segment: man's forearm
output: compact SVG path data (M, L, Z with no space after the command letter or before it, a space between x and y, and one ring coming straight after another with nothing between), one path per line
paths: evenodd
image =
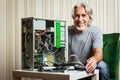
M94 50L94 54L93 58L97 61L97 63L101 61L103 57L102 54L102 49L101 48L97 48L95 49Z

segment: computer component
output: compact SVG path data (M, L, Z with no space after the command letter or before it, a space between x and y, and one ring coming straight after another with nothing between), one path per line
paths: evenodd
M29 18L22 18L22 69L29 69L31 70L38 69L40 65L49 66L53 66L53 63L61 64L62 63L66 63L68 58L67 57L66 35L66 21L60 20L43 19L39 18L27 17Z

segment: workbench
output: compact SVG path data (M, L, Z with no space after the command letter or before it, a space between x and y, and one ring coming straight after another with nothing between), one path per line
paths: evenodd
M85 79L83 78L91 76L92 79L90 80L99 80L99 69L97 69L93 72L95 73L87 73L84 69L84 71L73 70L69 70L65 72L43 72L37 71L23 70L14 70L13 72L13 76L14 80L21 80L23 78L32 78L36 79L51 80L72 80Z

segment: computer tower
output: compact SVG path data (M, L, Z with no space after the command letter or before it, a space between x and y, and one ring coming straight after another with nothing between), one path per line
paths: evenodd
M67 47L66 30L66 21L62 20L58 20L46 19L38 18L29 17L25 18L22 18L21 20L22 24L22 33L21 31L22 39L21 41L22 45L22 69L27 69L31 70L38 69L40 65L47 66L53 66L54 63L60 64L62 63L66 63L68 58Z

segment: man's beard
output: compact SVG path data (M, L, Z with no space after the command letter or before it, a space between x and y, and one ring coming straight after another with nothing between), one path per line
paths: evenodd
M76 28L78 31L82 31L85 30L85 26L81 26L81 27L76 26Z

